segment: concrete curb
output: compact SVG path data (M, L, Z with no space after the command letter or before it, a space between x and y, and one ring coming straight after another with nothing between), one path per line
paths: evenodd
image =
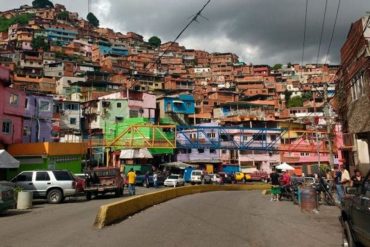
M154 205L179 197L191 194L214 191L228 191L251 190L266 190L272 187L268 184L252 184L250 185L201 185L189 186L167 189L133 197L116 202L104 205L101 206L97 214L94 224L95 228L101 229L106 226L124 219L134 214Z

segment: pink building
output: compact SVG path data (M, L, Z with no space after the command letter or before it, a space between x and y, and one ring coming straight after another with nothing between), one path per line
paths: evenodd
M26 94L22 91L17 90L9 87L10 83L10 71L4 67L0 67L0 96L1 94L0 103L0 145L5 145L22 142L23 128L22 130L23 122L23 117L25 109Z

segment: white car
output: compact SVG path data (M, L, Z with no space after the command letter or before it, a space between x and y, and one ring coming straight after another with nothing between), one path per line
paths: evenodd
M212 183L219 184L223 183L222 182L222 179L219 174L208 174L209 177L210 175Z
M182 175L175 174L171 174L164 182L164 186L168 186L175 187L180 186L185 184L184 179L180 176Z
M203 172L200 170L194 170L191 172L191 176L190 180L191 184L201 184L202 182L202 176Z

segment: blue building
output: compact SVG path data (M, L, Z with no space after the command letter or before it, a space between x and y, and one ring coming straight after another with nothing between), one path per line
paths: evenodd
M128 54L128 49L122 45L111 44L110 42L102 40L101 39L98 43L100 53L103 55L123 56L127 56Z
M64 45L69 43L76 39L78 32L73 30L68 30L60 28L47 28L45 29L48 40L51 41L59 42Z
M179 124L188 124L188 115L195 113L195 103L193 95L183 94L176 95L162 96L157 99L157 107L160 111L160 118L170 118Z

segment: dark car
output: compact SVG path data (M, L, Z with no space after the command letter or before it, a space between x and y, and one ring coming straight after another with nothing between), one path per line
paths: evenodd
M346 189L347 195L344 199L342 203L341 215L340 220L342 224L343 230L343 245L351 247L356 246L370 246L370 170L365 177L363 184L359 188L349 187Z
M136 185L143 186L147 187L152 186L154 185L153 178L153 174L149 174L149 185L146 184L145 178L145 174L141 174L140 172L136 172ZM166 178L162 173L158 173L157 176L157 185L163 185Z
M220 172L219 171L219 175L220 175L222 179L222 183L230 184L235 183L235 179L234 175L230 173Z

